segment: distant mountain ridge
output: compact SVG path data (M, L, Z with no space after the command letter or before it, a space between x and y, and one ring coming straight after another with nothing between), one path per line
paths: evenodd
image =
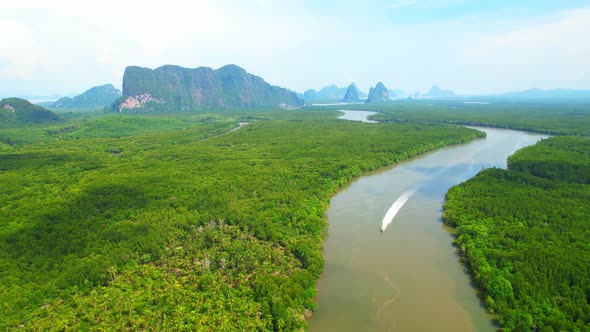
M394 99L400 99L406 97L407 95L404 90L400 89L389 89L388 91L390 99L396 98Z
M173 65L166 65L155 69L130 66L125 69L123 80L123 95L112 104L111 109L121 112L128 111L154 110L159 111L186 111L204 109L250 108L256 107L275 108L286 108L303 106L303 102L293 91L269 84L260 77L248 73L240 67L235 65L227 65L215 70L208 67L201 67L192 69Z
M304 92L302 97L306 103L310 103L318 101L338 101L343 100L350 86L346 87L339 87L333 84L322 88L318 91L314 89L309 89ZM364 93L357 88L357 90L361 99L367 97L367 94Z
M341 88L335 85L332 85L321 88L318 92L314 89L310 89L305 91L303 97L305 101L316 101L338 99L342 99L347 91L346 87Z
M61 118L54 113L40 106L32 104L27 100L19 98L7 98L0 101L0 127L9 127L13 125L28 124L57 123L61 121Z
M527 90L505 93L499 96L505 97L516 98L550 99L590 99L590 90L557 89L543 90L534 88Z
M117 89L111 84L106 84L99 86L95 86L81 94L72 98L66 97L61 98L55 102L49 107L53 108L83 109L98 108L109 106L118 98L122 95L121 91Z
M427 97L435 97L433 98L442 97L452 97L456 96L454 91L452 90L444 90L440 88L436 85L434 85L427 93L422 96Z

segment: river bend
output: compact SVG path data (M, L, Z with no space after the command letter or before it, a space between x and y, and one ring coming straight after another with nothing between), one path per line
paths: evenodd
M441 222L442 206L448 188L471 178L482 169L492 167L506 167L506 158L518 149L535 143L546 136L518 131L488 128L475 128L487 133L487 139L441 149L358 178L333 197L328 211L329 233L324 244L325 270L318 283L317 308L309 322L309 331L325 332L336 331L494 331L493 326L457 256L450 230ZM412 193L382 234L380 231L383 217L398 198L405 193ZM347 111L342 119L363 120L371 112Z

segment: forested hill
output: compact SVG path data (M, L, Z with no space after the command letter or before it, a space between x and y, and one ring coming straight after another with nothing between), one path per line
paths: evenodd
M24 99L16 98L7 98L0 101L0 129L17 125L30 124L55 123L62 120L54 113L40 106L35 105Z
M121 91L117 89L111 84L104 84L106 85L96 86L89 89L83 93L72 98L66 97L61 98L51 105L51 108L82 109L100 108L110 106L115 100L121 96Z
M277 86L273 86L266 82L260 77L248 73L243 69L235 65L227 65L215 70L208 67L201 67L192 69L171 65L166 65L153 70L135 66L130 66L125 69L123 80L123 96L112 105L112 110L120 112L163 111L171 111L176 112L209 109L223 109L236 108L240 109L257 107L262 108L287 108L303 106L303 100L299 99L295 92Z
M78 128L68 124L52 129L51 141L14 146L0 154L0 331L12 330L22 325L25 330L85 330L296 331L306 328L305 318L314 308L316 281L323 269L322 242L326 228L324 216L330 197L338 187L366 171L405 159L444 145L468 141L482 136L478 131L452 126L432 126L401 124L369 124L335 119L336 112L275 111L231 116L229 124L224 115L202 116L183 114L184 122L164 116L112 116L102 119L84 121ZM114 136L114 128L149 128L147 132ZM244 120L252 124L218 136L220 129L228 130ZM166 132L153 132L159 120Z
M542 141L534 146L522 149L508 159L509 170L493 169L485 170L472 179L453 188L448 192L444 210L444 222L455 227L456 245L482 292L486 305L491 311L499 314L501 326L507 331L589 331L590 327L590 186L589 178L590 160L590 140L586 138L566 137L554 137Z

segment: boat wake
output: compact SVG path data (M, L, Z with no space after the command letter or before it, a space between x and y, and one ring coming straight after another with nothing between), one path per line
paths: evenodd
M412 191L407 191L402 194L393 204L386 213L382 221L381 232L384 232L387 227L393 220L396 215L408 200L415 192L415 190L410 190Z

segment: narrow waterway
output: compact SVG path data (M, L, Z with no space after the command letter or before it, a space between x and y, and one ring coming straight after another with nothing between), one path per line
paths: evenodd
M493 326L457 256L449 229L441 223L442 205L446 191L451 187L472 177L484 167L506 167L506 158L521 147L531 145L546 136L517 131L487 128L476 128L487 133L487 139L442 149L359 178L338 193L332 200L328 211L329 233L324 245L325 271L318 283L317 308L309 322L309 331L494 331ZM380 232L384 216L403 193L403 204L384 232ZM354 120L365 119L369 112L349 111L341 118Z

